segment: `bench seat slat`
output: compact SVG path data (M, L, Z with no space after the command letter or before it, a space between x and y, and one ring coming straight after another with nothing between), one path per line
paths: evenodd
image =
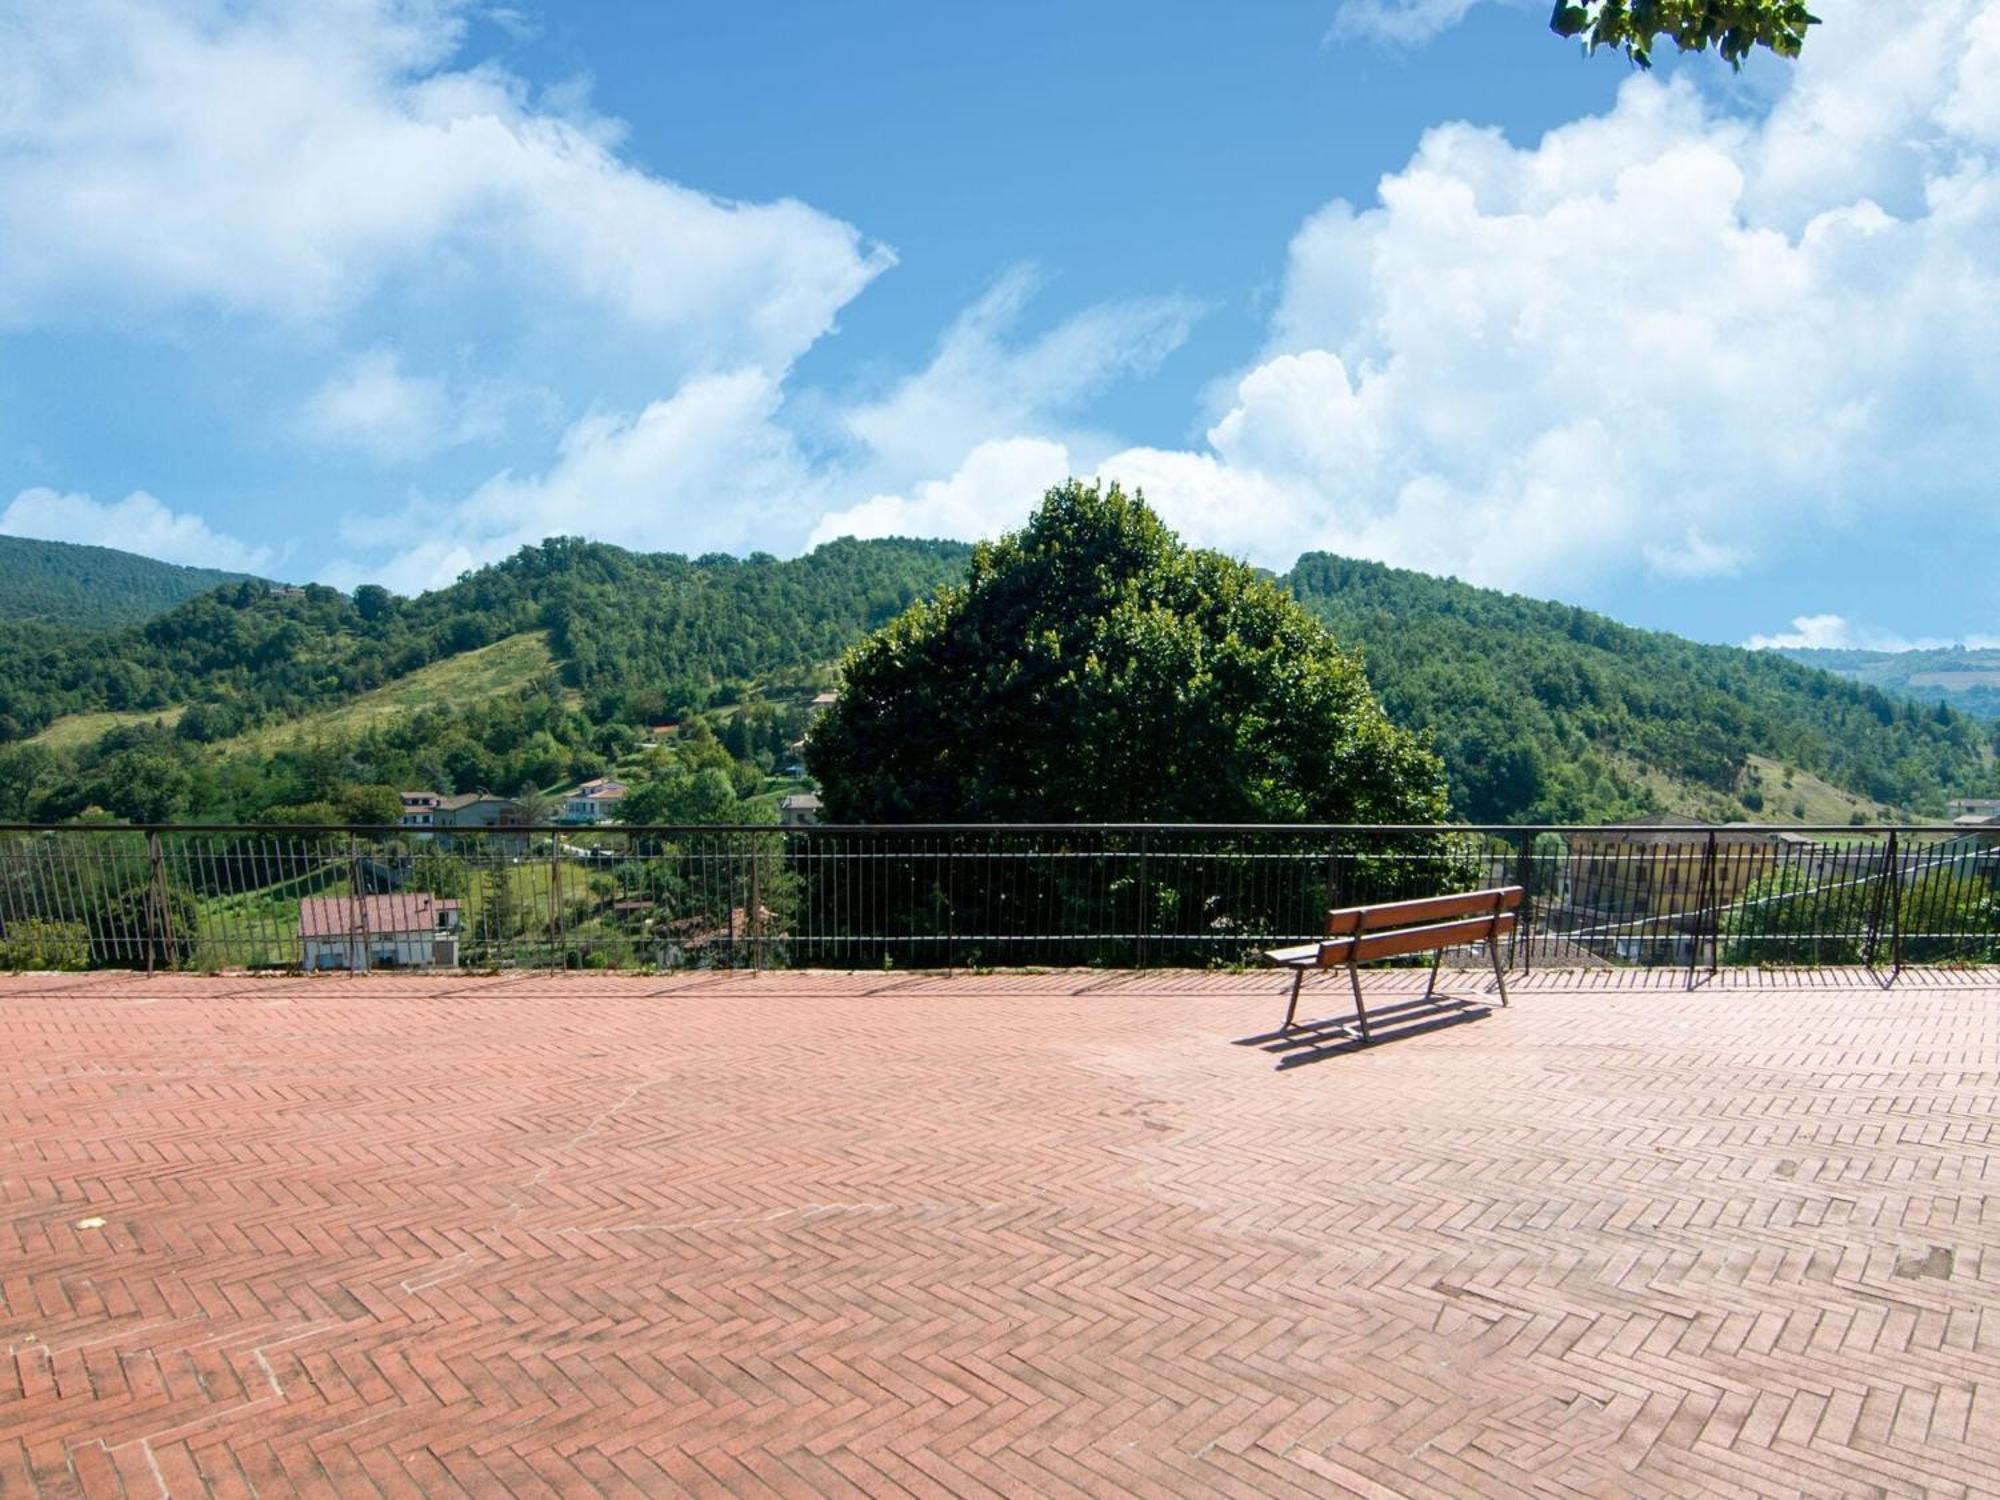
M1469 944L1507 936L1515 929L1516 919L1511 913L1498 916L1476 917L1359 936L1331 939L1319 945L1318 962L1320 966L1358 962L1365 962Z
M1303 945L1268 951L1264 956L1272 963L1282 965L1317 965L1319 961L1319 953L1322 945L1317 942Z

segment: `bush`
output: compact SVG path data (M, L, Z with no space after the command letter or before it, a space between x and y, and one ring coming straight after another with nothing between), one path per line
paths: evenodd
M10 923L0 937L0 971L82 970L88 966L90 955L89 930L81 923L37 919L27 919Z

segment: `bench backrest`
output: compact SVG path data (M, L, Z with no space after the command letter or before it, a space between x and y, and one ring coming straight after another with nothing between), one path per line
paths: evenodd
M1356 963L1500 939L1513 932L1524 890L1518 886L1503 886L1465 893L1329 910L1318 960L1321 965Z

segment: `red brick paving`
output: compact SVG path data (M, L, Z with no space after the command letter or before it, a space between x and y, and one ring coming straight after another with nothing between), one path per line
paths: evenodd
M792 976L233 979L86 975L0 978L0 1493L7 1495L1185 1494L2000 1495L1999 988L1977 976L1724 976L1688 994L1661 975L1536 976L1504 1011L1442 1013L1369 1050L1247 1043L1282 1014L1282 975ZM1389 1016L1412 980L1373 981Z

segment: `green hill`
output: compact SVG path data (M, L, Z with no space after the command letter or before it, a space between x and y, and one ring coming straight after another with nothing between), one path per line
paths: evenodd
M632 765L649 724L702 719L723 739L744 797L770 790L759 777L789 764L815 689L831 685L844 648L941 585L963 578L970 549L954 542L838 541L799 558L651 555L558 538L413 599L375 589L274 591L259 583L223 585L142 622L92 634L37 621L0 621L0 818L67 818L94 806L132 817L231 819L393 816L398 786L521 793ZM1942 811L1945 797L1994 788L1992 726L1941 706L1924 707L1769 653L1701 645L1571 608L1327 555L1305 556L1283 582L1365 658L1372 682L1393 719L1432 731L1451 775L1454 815L1480 821L1595 821L1671 810L1713 817L1816 822Z
M1885 692L1923 702L1948 704L1955 711L2000 720L2000 649L1953 647L1899 651L1828 649L1785 649L1781 654L1807 665L1880 688Z
M849 643L963 571L969 549L955 542L835 542L801 558L649 555L559 538L410 600L367 585L350 596L318 585L281 593L253 583L218 588L143 624L88 637L29 622L0 627L0 741L27 741L0 753L0 817L67 818L94 806L133 818L302 816L392 814L397 786L517 793L612 769L654 722L707 713L728 727L739 760L779 761L803 727L804 703Z
M1371 679L1393 719L1432 730L1452 776L1454 808L1471 820L1587 821L1669 810L1780 816L1797 801L1821 808L1839 805L1818 791L1783 787L1783 768L1791 767L1834 792L1913 813L1940 813L1950 791L1990 783L1991 727L1944 708L1925 708L1769 653L1695 643L1669 634L1633 629L1579 608L1516 596L1376 564L1311 553L1284 580L1345 641L1364 650ZM1759 770L1753 757L1777 766L1777 787Z
M97 630L144 621L217 586L242 581L251 575L182 566L104 547L0 536L0 619L35 621L58 626Z

